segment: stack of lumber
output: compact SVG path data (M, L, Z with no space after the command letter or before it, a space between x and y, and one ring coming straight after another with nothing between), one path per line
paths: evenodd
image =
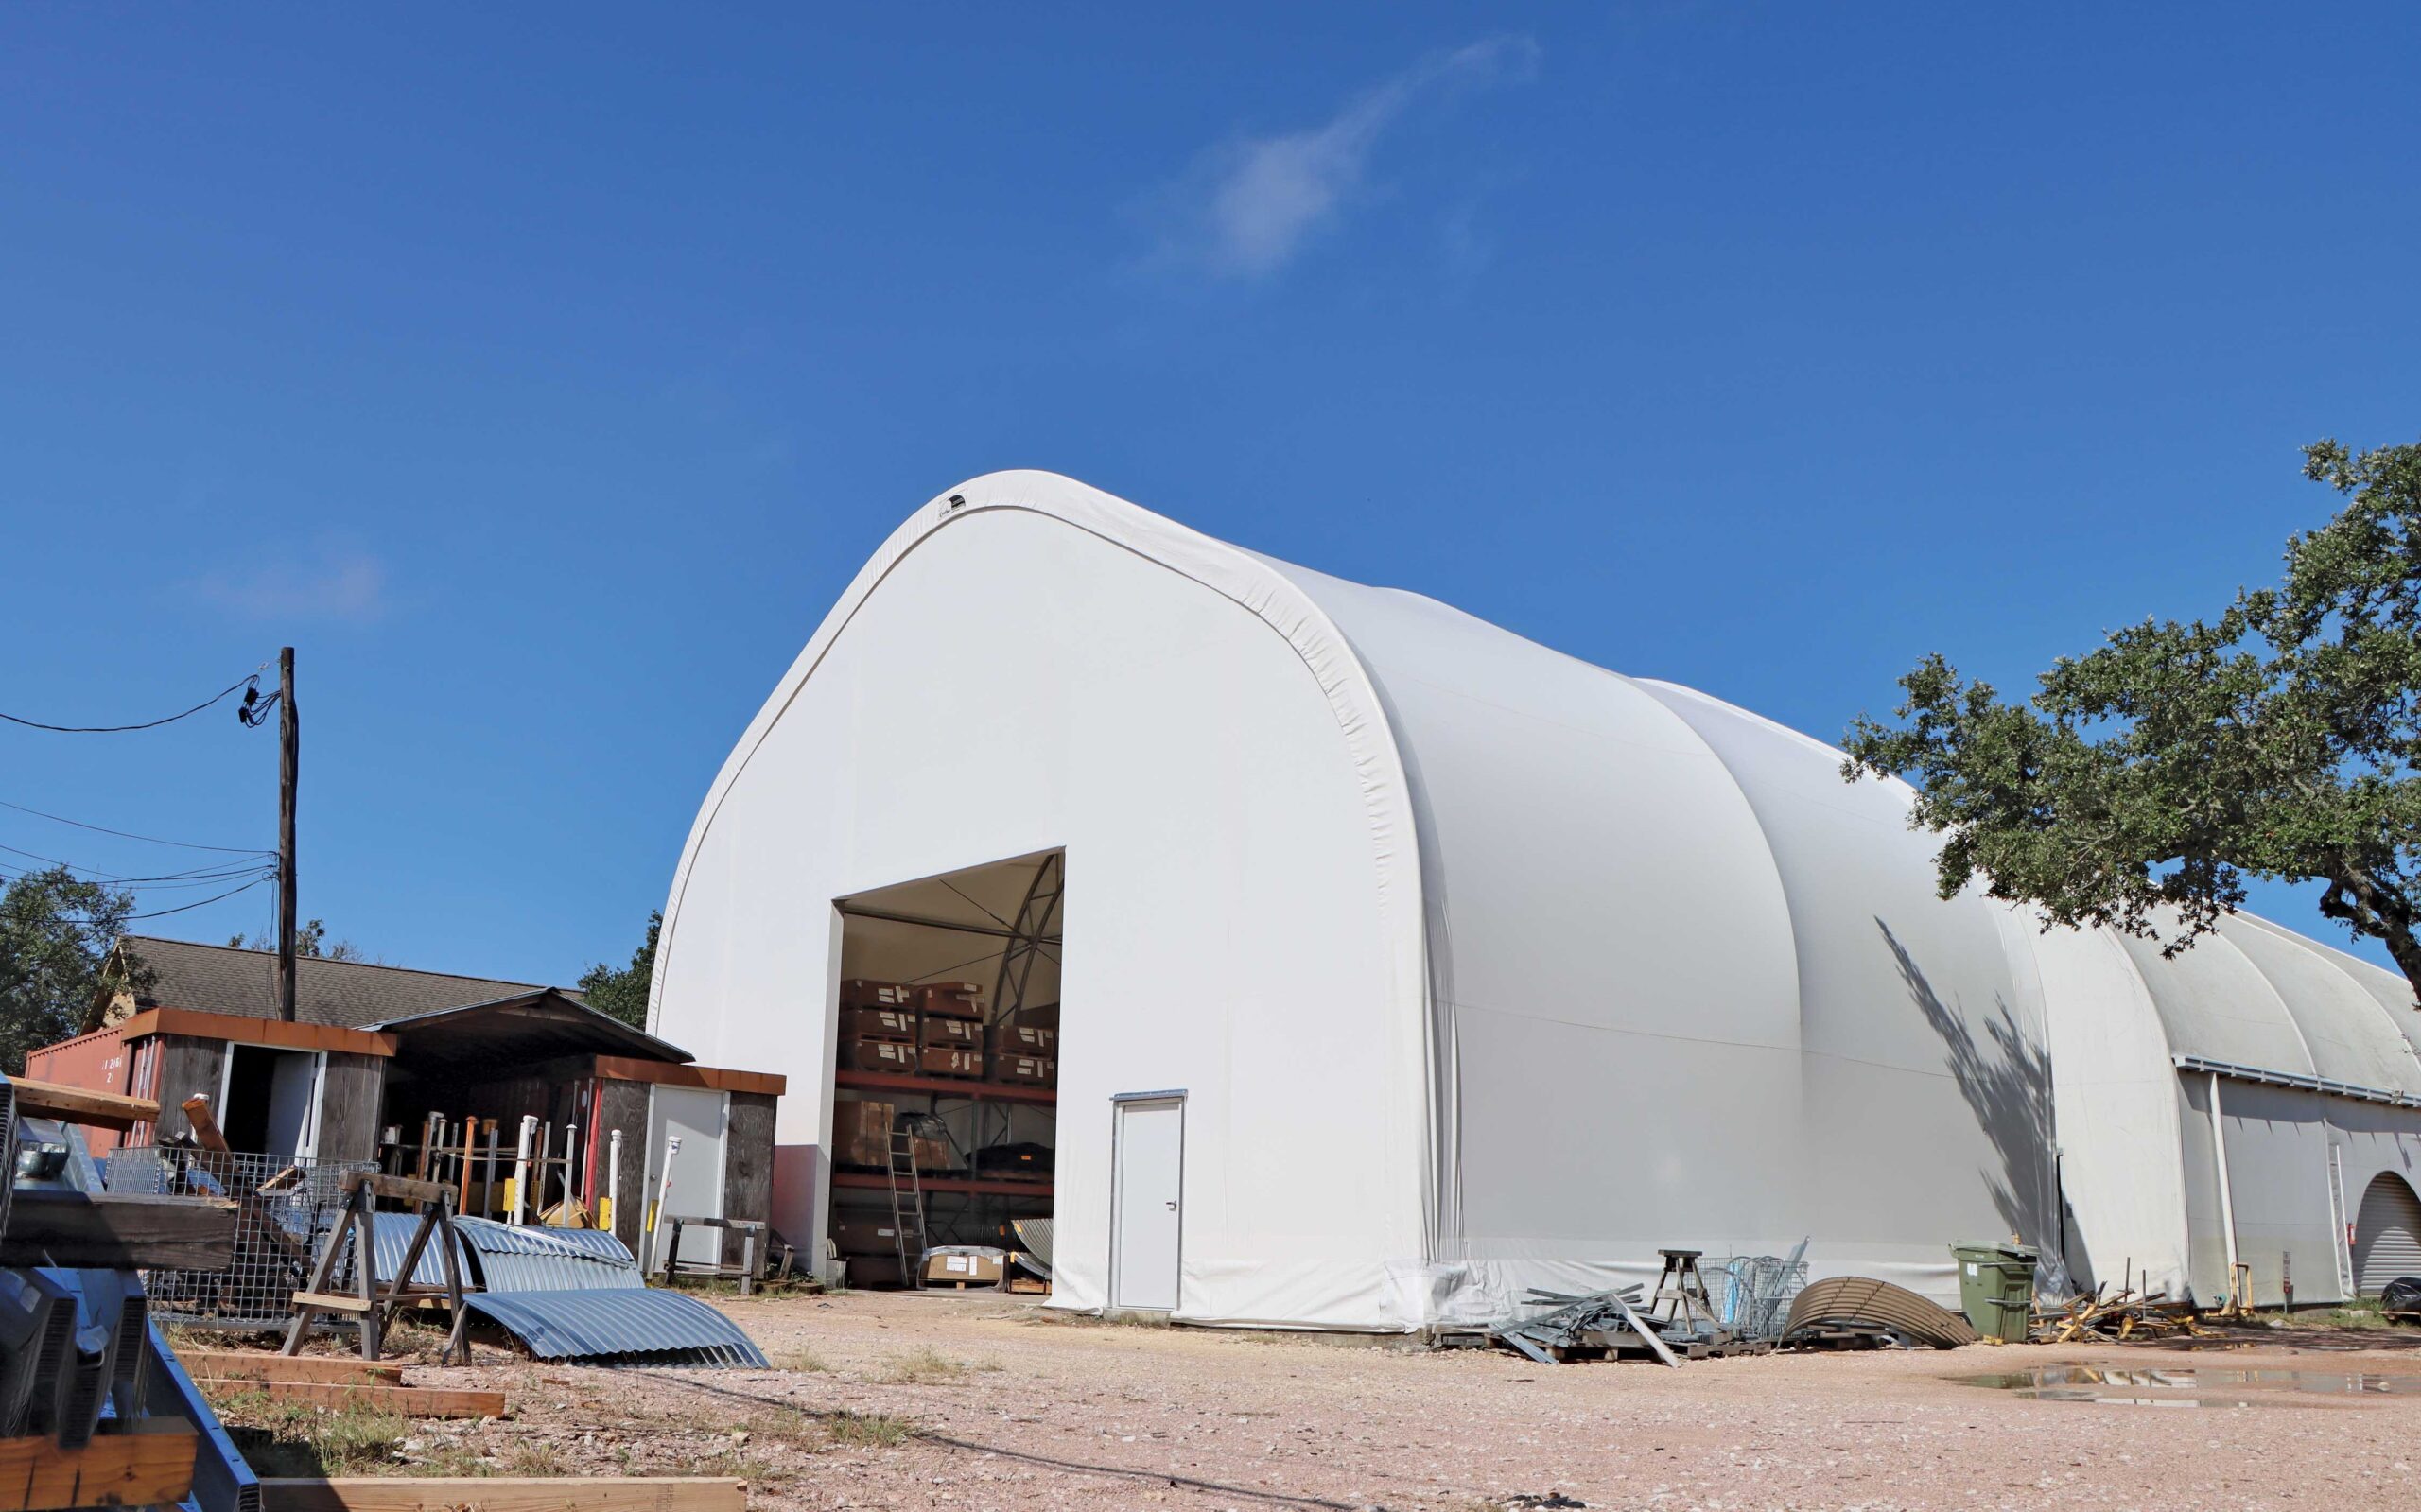
M273 1400L303 1402L323 1407L361 1407L419 1418L503 1417L508 1408L502 1391L405 1385L398 1364L342 1357L289 1356L260 1351L187 1348L178 1356L198 1384L216 1399L238 1393L260 1394Z
M261 1512L745 1512L745 1483L735 1479L708 1477L558 1477L397 1478L348 1477L328 1479L264 1479L259 1483Z

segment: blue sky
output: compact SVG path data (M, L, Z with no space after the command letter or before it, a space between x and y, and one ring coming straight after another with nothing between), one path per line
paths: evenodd
M1319 7L645 9L559 8L0 8L0 593L10 647L0 710L61 722L113 722L182 707L295 643L304 678L304 911L394 962L556 982L630 950L721 757L856 566L912 507L964 476L1013 465L1066 471L1225 538L1347 577L1426 592L1583 658L1698 686L1829 739L1929 649L2010 687L2117 623L2213 605L2330 506L2296 471L2301 443L2421 441L2421 110L2410 86L2421 14L2409 6L2014 8L1646 4L1584 8ZM274 843L274 738L214 713L150 735L73 739L0 727L0 799L151 835L238 846ZM0 843L141 877L202 860L0 811ZM154 926L210 940L269 922L265 888ZM2264 911L2338 940L2292 891L2267 890Z

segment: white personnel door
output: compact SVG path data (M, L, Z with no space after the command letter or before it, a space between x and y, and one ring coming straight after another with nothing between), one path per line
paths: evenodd
M1114 1105L1114 1199L1110 1301L1113 1308L1167 1312L1176 1310L1179 1299L1183 1127L1183 1100L1180 1095L1120 1099Z
M653 1090L651 1120L648 1202L655 1203L657 1184L664 1180L666 1152L671 1137L679 1136L682 1145L671 1160L671 1179L656 1217L657 1236L650 1243L649 1264L660 1265L666 1258L659 1246L669 1239L671 1218L723 1217L727 1093L712 1090L658 1086ZM682 1233L680 1260L705 1264L718 1263L722 1253L722 1229L688 1226Z

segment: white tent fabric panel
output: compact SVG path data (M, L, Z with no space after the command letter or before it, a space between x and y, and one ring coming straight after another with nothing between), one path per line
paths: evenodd
M2138 1284L2121 1277L2122 1270L2177 1296L2188 1286L2186 1194L2176 1072L2164 1027L2142 980L2116 937L2108 932L2039 928L2012 911L2007 917L2011 950L2029 953L2039 973L2053 1077L2060 1192L2067 1209L2061 1236L2072 1277L2080 1286Z
M1841 780L1839 752L1749 713L1671 684L1643 684L1693 725L1727 764L1751 805L1785 887L1798 967L1803 1125L1825 1136L1802 1148L1803 1227L1818 1238L1811 1254L1838 1249L1838 1235L1857 1234L1905 1250L1890 1278L1941 1294L1956 1285L1941 1235L2044 1237L2051 1231L2051 1087L2038 1004L2030 976L2023 989L2001 943L1994 906L1972 894L1945 904L1935 892L1931 838L1908 830L1909 791L1899 782ZM1923 1141L1901 1137L1908 1127L1929 1131Z
M2300 1301L2339 1300L2336 1220L2328 1182L2328 1131L2325 1100L2304 1090L2222 1080L2221 1097L2238 1260L2251 1268L2252 1296L2258 1305L2280 1305L2290 1271ZM2223 1274L2201 1278L2200 1295L2217 1295L2225 1291Z
M2371 995L2346 971L2290 934L2258 919L2239 915L2221 919L2218 935L2243 954L2277 993L2292 1019L2317 1076L2359 1086L2421 1097L2421 1062Z

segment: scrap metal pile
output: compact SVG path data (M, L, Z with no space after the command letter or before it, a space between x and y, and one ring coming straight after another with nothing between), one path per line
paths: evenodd
M1637 1285L1577 1296L1533 1290L1525 1302L1544 1311L1489 1328L1486 1338L1545 1364L1629 1355L1650 1357L1666 1364L1785 1348L1954 1347L1977 1342L1978 1334L1966 1319L1905 1288L1871 1277L1844 1277L1805 1284L1804 1243L1787 1257L1746 1257L1725 1264L1722 1302L1714 1302L1698 1277L1694 1252L1667 1251L1667 1268L1646 1311L1642 1312L1643 1288Z

